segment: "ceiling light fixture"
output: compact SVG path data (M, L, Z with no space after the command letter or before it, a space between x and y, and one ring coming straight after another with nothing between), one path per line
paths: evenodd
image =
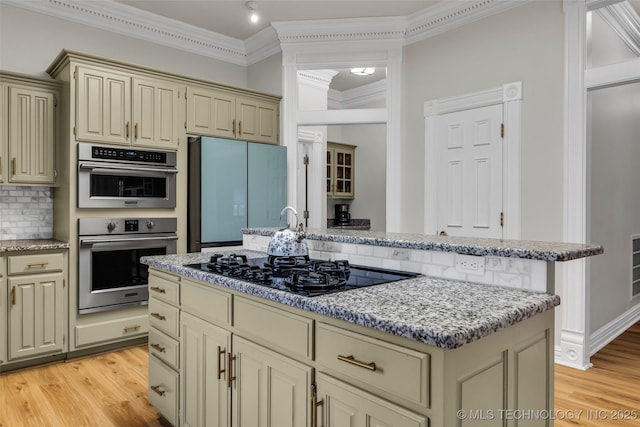
M248 1L247 3L246 1L246 6L249 11L250 12L249 17L250 22L256 24L259 20L259 16L257 11L258 9L257 2L253 1Z
M351 68L351 73L357 75L366 76L374 74L375 70L375 67L359 67L355 68Z

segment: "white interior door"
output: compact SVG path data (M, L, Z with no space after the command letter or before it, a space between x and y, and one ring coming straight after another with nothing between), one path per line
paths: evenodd
M503 114L503 104L489 106L455 112L437 116L436 145L436 186L438 210L437 218L438 232L445 232L449 235L488 238L502 238L503 168L502 126Z

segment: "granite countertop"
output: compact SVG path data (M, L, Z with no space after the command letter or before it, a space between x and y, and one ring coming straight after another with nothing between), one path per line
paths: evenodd
M183 265L209 261L209 253L194 253L173 255L142 257L142 262L156 268L298 308L446 349L454 349L546 311L560 304L559 297L552 294L421 276L421 277L315 297L306 297L235 279L189 268ZM251 258L266 256L261 252L242 250L233 253L244 254Z
M478 238L399 233L346 230L331 228L327 229L306 229L306 239L324 241L413 249L450 252L469 255L507 257L548 261L567 261L597 255L603 253L603 246L595 244L582 244L551 242ZM243 228L242 233L249 235L271 236L278 228Z
M0 252L9 252L32 251L42 250L61 249L69 249L70 245L69 243L53 239L21 239L19 240L0 240Z

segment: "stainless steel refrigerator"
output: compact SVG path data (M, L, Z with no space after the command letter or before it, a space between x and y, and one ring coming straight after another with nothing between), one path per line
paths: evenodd
M279 223L279 212L286 206L287 174L286 147L209 137L189 138L188 201L188 244L189 252L197 252L206 247L238 245L242 243L241 229L247 227L276 227Z

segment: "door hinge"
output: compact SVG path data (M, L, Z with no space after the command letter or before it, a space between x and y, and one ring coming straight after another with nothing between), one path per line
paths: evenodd
M504 138L504 131L505 133L504 127L504 123L501 123L500 128L501 139L502 138Z
M303 161L304 165L309 165L309 156L305 154L304 159L303 157Z
M500 226L503 227L504 227L504 214L502 211L500 214Z
M306 209L303 213L303 217L304 219L308 219L309 217L309 211L307 210Z

